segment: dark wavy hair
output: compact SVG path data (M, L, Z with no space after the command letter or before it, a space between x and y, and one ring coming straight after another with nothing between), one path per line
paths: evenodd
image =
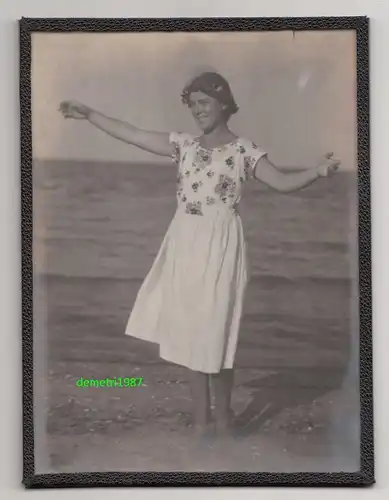
M190 106L190 93L199 91L217 100L220 104L224 104L227 107L225 111L226 117L228 119L237 112L239 108L236 103L229 85L226 79L219 74L214 72L205 72L198 76L186 85L181 94L181 99L184 104Z

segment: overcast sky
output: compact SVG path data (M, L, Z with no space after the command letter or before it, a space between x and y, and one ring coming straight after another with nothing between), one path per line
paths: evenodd
M313 31L293 33L288 32L246 33L129 33L121 34L99 33L33 33L32 38L32 82L33 158L56 158L137 161L167 161L113 139L82 121L64 120L57 110L61 100L75 99L109 115L151 130L197 132L188 109L180 103L180 92L188 78L202 69L215 69L228 78L240 110L229 122L233 131L252 140L269 153L269 157L279 165L308 166L327 151L332 151L343 160L343 168L356 168L356 95L355 40L353 31Z

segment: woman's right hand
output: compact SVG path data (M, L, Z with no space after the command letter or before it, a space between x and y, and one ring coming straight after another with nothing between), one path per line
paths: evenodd
M87 119L91 109L84 105L76 101L62 101L60 104L59 110L65 118L82 119Z
M87 119L89 123L111 136L119 140L138 147L151 153L163 156L171 157L172 153L172 146L170 142L168 133L148 131L139 129L131 124L117 119L111 118L76 101L67 100L60 103L59 110L65 118L81 119Z

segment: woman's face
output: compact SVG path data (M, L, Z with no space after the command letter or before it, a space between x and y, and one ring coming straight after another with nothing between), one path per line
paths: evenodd
M199 91L197 92L191 92L189 99L189 106L193 116L200 129L205 132L209 132L213 130L221 123L226 121L225 116L225 108L216 99Z

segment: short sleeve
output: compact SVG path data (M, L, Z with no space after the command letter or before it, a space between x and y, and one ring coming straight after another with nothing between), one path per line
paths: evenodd
M245 141L243 145L243 159L244 171L246 180L255 179L255 171L259 160L268 154L265 152L254 143L251 141Z
M183 155L183 151L188 145L191 138L188 134L177 132L171 132L169 135L169 142L172 147L172 154L171 156L174 163L178 166L180 165Z

